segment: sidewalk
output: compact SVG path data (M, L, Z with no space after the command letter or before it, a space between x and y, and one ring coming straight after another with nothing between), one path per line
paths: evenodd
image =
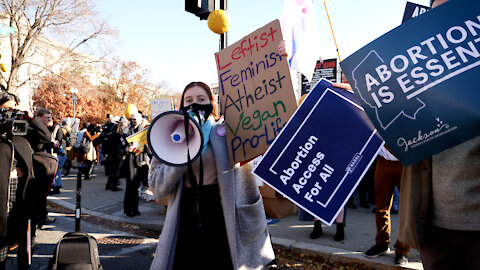
M395 252L391 251L388 255L377 258L366 258L363 253L374 244L376 228L374 215L371 209L358 208L356 209L348 209L346 218L345 239L340 242L335 242L333 238L336 229L334 225L330 227L323 226L323 234L319 239L311 240L309 235L313 228L313 222L299 221L295 215L273 220L278 222L269 225L270 232L273 244L281 248L299 251L303 253L321 256L329 260L360 264L377 269L423 269L418 252L412 249L408 256L409 262L406 268L395 267L393 263ZM82 213L107 219L135 224L145 228L160 231L165 218L165 209L152 201L148 202L142 198L139 203L139 211L143 214L133 217L127 217L123 212L123 202L125 186L125 179L121 179L121 185L122 191L113 192L105 189L106 179L103 166L96 166L94 173L95 178L91 180L82 180L82 195L81 199ZM76 169L72 169L70 176L62 178L63 186L61 194L48 197L49 201L73 210L76 204ZM396 230L398 222L398 215L392 215L392 238L390 248L392 249L396 239Z

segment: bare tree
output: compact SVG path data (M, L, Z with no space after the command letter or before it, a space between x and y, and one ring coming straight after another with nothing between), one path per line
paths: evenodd
M107 100L106 104L113 100L119 104L135 104L137 108L145 112L149 110L151 99L162 98L169 98L173 95L169 88L168 83L165 81L154 83L151 82L149 77L150 73L147 69L144 69L134 61L124 61L117 57L115 57L109 61L104 61L103 70L105 72L102 78L102 86L98 90L103 93L103 95ZM110 109L115 112L115 107Z
M7 91L13 91L48 71L53 72L61 69L63 65L73 62L77 63L81 61L92 65L97 61L87 54L80 52L83 50L105 48L94 44L113 33L108 24L100 19L99 15L95 10L95 6L91 0L0 0L0 8L2 12L3 20L16 30L15 34L10 34L11 64L10 71L6 75L2 74L0 78Z
M151 99L168 98L173 97L173 92L170 88L169 84L165 81L161 81L161 82L154 83L150 83L146 85L143 95L146 99L150 100Z
M149 71L140 67L135 61L124 61L117 57L115 57L110 61L104 61L103 71L105 72L103 77L106 81L104 84L109 92L108 95L122 103L138 103L142 99L145 86L148 82Z

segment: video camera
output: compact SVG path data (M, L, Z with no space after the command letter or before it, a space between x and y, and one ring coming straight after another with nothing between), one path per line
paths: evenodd
M28 115L26 112L17 110L7 109L0 109L0 134L9 134L17 136L23 136L27 134L28 125L27 118L28 120Z

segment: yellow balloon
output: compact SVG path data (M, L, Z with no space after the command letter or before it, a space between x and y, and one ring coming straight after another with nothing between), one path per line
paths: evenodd
M131 115L135 113L138 113L138 111L137 107L133 104L128 104L126 108L125 115L126 119L130 119Z
M3 63L0 63L0 69L1 71L6 72L7 70Z
M230 26L230 18L228 13L224 10L214 10L214 11L210 13L207 20L208 22L208 26L210 30L218 34L222 34L228 31L228 30Z

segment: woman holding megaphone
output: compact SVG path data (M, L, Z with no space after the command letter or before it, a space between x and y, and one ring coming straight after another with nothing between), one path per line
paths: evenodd
M203 135L203 142L200 158L187 162L187 165L172 165L153 157L148 185L158 198L170 195L166 218L151 269L239 269L261 269L274 261L274 254L268 232L262 201L249 164L241 166L230 166L225 135L225 126L219 122L213 95L209 86L202 82L192 82L185 87L181 100L181 110L191 115L197 120Z

